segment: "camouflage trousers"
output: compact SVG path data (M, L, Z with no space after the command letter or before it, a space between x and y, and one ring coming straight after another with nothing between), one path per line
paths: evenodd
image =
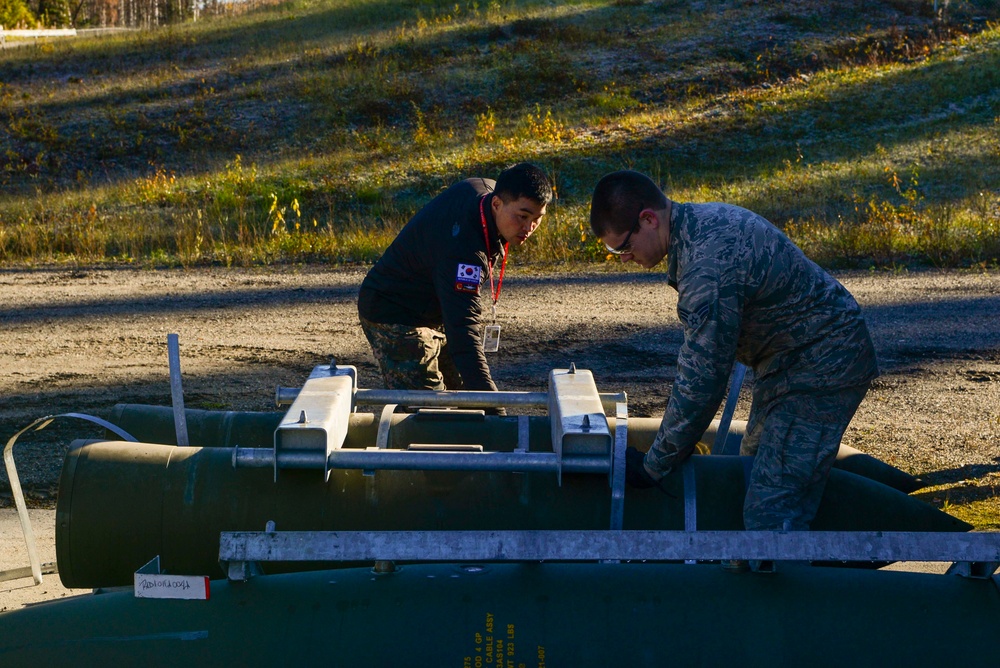
M782 396L762 407L752 407L746 434L741 445L740 455L755 455L744 507L744 525L747 530L808 530L817 512L831 468L838 452L843 434L870 386L870 382L850 388L826 393L794 393Z
M374 356L382 374L387 389L416 390L459 390L463 388L461 377L447 349L447 340L444 332L432 328L393 324L375 323L360 317L362 329L371 346Z

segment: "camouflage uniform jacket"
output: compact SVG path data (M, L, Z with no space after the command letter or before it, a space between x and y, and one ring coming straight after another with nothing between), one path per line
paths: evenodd
M486 315L492 307L489 268L503 256L503 245L490 207L495 180L472 178L453 185L424 206L405 226L368 273L361 286L358 305L360 315L371 322L436 328L443 327L451 356L467 390L496 390L482 348L482 331ZM484 196L483 206L490 240L488 258L480 213L480 201Z
M858 303L842 285L813 262L777 228L761 216L740 207L720 203L694 204L672 203L667 282L678 291L678 315L685 335L679 352L677 374L662 423L646 461L650 470L667 472L688 455L713 418L724 395L734 359L754 369L753 405L757 409L788 393L842 389L866 383L878 375L874 349Z

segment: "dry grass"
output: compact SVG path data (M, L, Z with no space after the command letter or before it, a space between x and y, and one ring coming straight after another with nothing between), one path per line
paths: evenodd
M996 266L1000 253L1000 8L985 0L950 2L947 15L935 17L923 0L758 3L743 0L635 2L296 0L255 12L131 35L0 52L0 265L49 263L240 264L287 262L371 262L418 206L451 181L473 174L491 176L513 161L534 160L554 175L560 196L550 218L518 262L607 261L586 226L590 187L606 171L630 166L654 174L678 200L727 200L755 209L786 229L813 257L828 266Z

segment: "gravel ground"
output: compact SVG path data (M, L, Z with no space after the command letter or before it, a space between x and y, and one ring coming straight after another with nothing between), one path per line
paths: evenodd
M74 411L104 416L119 402L170 404L166 336L179 334L186 406L193 408L272 411L275 386L300 386L313 366L335 360L358 367L361 387L380 387L373 359L357 322L355 301L363 270L289 269L110 270L0 271L0 435L5 440L39 416ZM877 347L882 372L845 436L844 442L935 484L927 499L961 505L998 497L1000 477L1000 273L932 272L889 274L853 273L837 275L863 306ZM500 389L544 391L549 369L570 365L592 370L600 391L627 391L631 416L659 416L669 395L681 333L675 312L676 296L659 273L621 270L617 267L575 273L537 274L512 267L505 282L499 317L502 328L501 351L489 358ZM15 452L21 479L33 508L53 509L62 458L71 439L99 435L99 430L77 421L58 420L45 431L23 435ZM0 570L14 567L13 542L3 534ZM6 474L0 472L0 507L12 505ZM13 602L11 589L0 583L0 610ZM746 390L735 417L744 420L750 407Z

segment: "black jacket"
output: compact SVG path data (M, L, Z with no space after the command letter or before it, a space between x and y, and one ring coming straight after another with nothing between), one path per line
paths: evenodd
M467 390L496 390L482 348L482 330L486 319L492 315L489 270L503 256L503 246L491 210L493 179L471 178L453 185L429 202L407 223L364 279L360 290L358 306L360 316L372 322L437 328L443 326L448 342L448 348ZM480 213L480 201L484 196L483 209L486 217L490 252L488 258ZM494 290L499 276L494 267Z

